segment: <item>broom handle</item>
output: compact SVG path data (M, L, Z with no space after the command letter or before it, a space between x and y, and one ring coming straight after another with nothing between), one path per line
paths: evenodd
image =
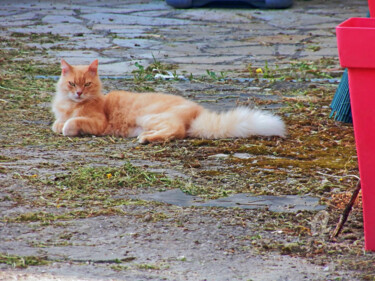
M370 17L375 17L375 0L368 0L368 4L370 12Z

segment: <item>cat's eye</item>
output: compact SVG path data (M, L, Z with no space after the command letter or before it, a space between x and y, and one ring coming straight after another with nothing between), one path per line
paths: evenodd
M69 82L70 86L75 87L75 83L74 83L70 81Z
M90 82L88 82L84 84L85 87L89 87L92 83Z

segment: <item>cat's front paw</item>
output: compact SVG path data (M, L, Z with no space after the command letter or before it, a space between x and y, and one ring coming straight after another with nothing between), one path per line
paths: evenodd
M149 130L151 131L142 132L137 138L139 143L143 144L147 144L151 142L150 137L151 137L156 134L156 131L154 130Z
M149 143L149 139L148 141L147 137L143 137L139 136L140 137L137 137L139 143L142 144L148 144Z
M79 135L80 130L79 129L76 125L76 122L73 120L71 119L66 122L65 123L62 129L62 132L64 136L75 136Z
M52 128L53 132L61 134L63 129L64 123L57 120L56 120L53 125Z

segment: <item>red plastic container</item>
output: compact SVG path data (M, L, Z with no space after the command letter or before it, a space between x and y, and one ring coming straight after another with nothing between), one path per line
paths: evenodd
M336 31L340 63L344 67L348 68L349 80L349 88L354 128L362 190L363 208L365 240L365 249L375 251L375 18L351 18L337 26Z

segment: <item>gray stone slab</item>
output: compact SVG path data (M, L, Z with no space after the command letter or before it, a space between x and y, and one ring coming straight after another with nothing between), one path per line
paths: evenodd
M188 21L184 20L169 18L149 17L128 15L124 14L106 13L96 13L92 14L89 14L81 16L89 21L90 23L95 24L99 23L104 24L111 24L109 23L118 24L128 24L144 26L164 26L185 25L190 23Z
M7 15L5 12L3 15L0 19L0 23L7 22L12 21L10 22L15 22L28 20L32 20L38 18L37 14L34 12L27 12L21 13L23 12L18 11L18 13Z
M269 24L269 25L274 26L280 29L311 29L311 27L317 24L328 23L333 23L337 21L337 19L333 17L324 15L309 14L303 13L297 13L293 11L289 10L283 10L281 11L262 11L254 15L254 18L261 19Z
M0 21L0 26L3 27L7 28L12 27L16 27L29 26L34 24L34 21L30 20L11 21L8 20L4 18L4 19ZM24 30L14 30L8 29L8 30L16 32L24 32Z
M162 43L155 40L143 39L114 39L113 42L116 45L126 48L142 48L142 49L154 47L159 48L157 49L161 48Z
M42 22L49 24L64 23L82 23L82 20L77 18L70 15L46 15L42 20Z
M82 14L90 14L97 13L99 9L101 13L125 14L128 14L148 11L169 10L172 8L166 4L166 1L157 1L155 2L151 1L149 2L145 1L140 6L139 1L134 1L128 0L126 1L107 1L103 2L98 5L98 2L94 1L88 1L85 6L81 11Z
M54 43L40 43L31 41L25 44L30 47L34 47L40 49L46 49L49 54L73 52L77 49L81 53L93 52L90 50L99 50L106 49L112 46L111 39L98 35L93 35L88 37L83 33L78 33L77 36L73 36L63 40L52 42ZM62 56L61 54L57 56Z
M199 9L187 10L180 14L176 16L183 19L189 19L189 20L198 22L202 21L209 22L226 23L230 23L243 24L248 22L253 19L254 10L250 10L232 9L206 9L202 8L204 9Z
M231 55L221 56L205 56L201 55L203 56L185 56L172 58L168 59L174 63L181 64L189 63L187 64L201 64L210 65L226 63L232 62L237 60L241 60L242 56L235 55L229 56ZM210 68L205 68L208 69Z
M121 61L119 62L105 64L101 64L99 70L101 74L117 76L115 75L125 75L130 73L138 68L135 65L135 61ZM142 65L147 65L148 63L144 61L137 61Z
M93 30L98 31L104 31L114 33L116 33L116 36L122 38L133 38L142 36L146 33L149 28L146 27L144 28L139 27L131 25L116 24L94 24L92 27Z
M113 46L113 45L110 38L104 37L100 35L95 35L89 36L87 37L85 33L79 33L78 36L70 37L69 41L61 45L62 49L85 50L89 49L94 50L100 50L107 49Z
M112 63L116 62L116 58L101 57L99 53L95 51L91 51L71 50L52 50L48 51L51 57L50 61L51 60L59 62L60 59L62 58L66 59L69 63L78 65L81 64L87 64L91 63L94 59L99 59L99 71L101 70L102 66L102 64L109 63L113 62Z
M222 198L205 202L198 202L203 200L198 197L188 195L177 188L173 190L149 194L138 195L137 198L144 200L150 200L185 207L197 206L198 207L215 207L230 208L253 209L257 209L266 208L274 212L285 212L310 211L316 211L325 209L325 206L319 204L319 199L314 197L306 196L289 195L283 196L257 196L247 193L237 194Z
M74 23L68 25L64 23L56 23L58 24L36 25L28 25L24 27L11 28L7 29L14 32L27 33L49 33L61 35L88 34L92 33L92 31L88 28L80 24Z

